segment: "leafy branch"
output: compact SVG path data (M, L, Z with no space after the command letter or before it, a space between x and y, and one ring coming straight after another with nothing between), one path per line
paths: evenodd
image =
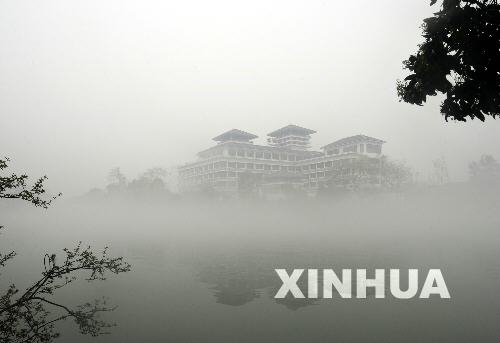
M46 199L42 198L42 195L47 192L44 187L44 183L48 176L44 176L35 181L33 185L29 186L27 185L28 177L26 174L18 175L14 173L8 176L0 176L0 198L9 199L20 199L32 203L33 205L47 209L50 205L52 201L62 194L60 193L56 196ZM9 158L5 157L4 159L0 159L0 172L8 167Z
M397 82L397 92L400 100L411 104L422 105L426 102L428 96L434 96L441 92L445 97L441 105L441 112L446 120L451 119L461 121L477 118L483 122L487 116L497 118L500 114L500 6L496 0L443 0L439 11L429 18L424 19L423 28L424 42L418 46L418 51L403 62L403 67L411 73L402 80ZM431 0L431 5L435 4L438 0Z
M79 279L79 276L85 275L84 279L89 282L106 280L108 274L118 274L130 271L130 265L120 257L109 257L107 246L99 253L95 253L90 246L83 247L81 242L73 249L63 249L64 256L60 261L55 254L46 254L44 258L44 268L38 280L22 292L13 283L0 296L0 341L4 343L16 343L29 342L46 343L51 342L60 335L56 330L55 324L61 320L71 319L77 324L81 333L96 336L108 333L107 329L115 325L102 320L99 315L103 312L113 311L116 307L109 306L106 298L98 299L72 308L57 301L54 297L56 291ZM56 197L46 199L42 197L46 192L44 186L45 176L37 180L32 186L28 186L28 176L12 174L8 176L0 176L0 198L9 199L20 199L31 203L38 207L47 208ZM16 253L12 251L6 254L0 253L0 268L4 267L8 261L15 257ZM0 171L7 169L9 159L0 160Z

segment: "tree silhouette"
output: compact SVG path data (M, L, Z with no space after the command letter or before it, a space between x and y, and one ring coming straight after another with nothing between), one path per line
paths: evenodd
M500 163L496 161L494 157L490 155L483 155L478 161L474 161L469 164L469 169L470 177L471 181L483 183L487 185L500 184Z
M44 258L44 268L39 279L24 291L20 291L14 284L10 285L7 290L0 294L0 339L1 343L22 342L37 342L42 343L51 342L60 335L56 330L55 324L62 320L73 319L79 327L81 333L95 336L105 333L107 328L114 326L98 318L100 312L113 311L114 307L109 307L105 298L96 300L71 308L54 300L54 294L59 289L77 280L79 276L87 274L86 280L90 282L98 280L105 280L108 273L116 274L129 271L131 266L124 261L122 257L113 258L108 256L106 247L101 253L95 253L90 246L84 248L80 242L74 249L63 249L65 257L60 261L55 254L46 254ZM19 199L29 202L38 207L47 208L56 197L46 199L42 196L46 193L44 186L45 176L37 180L32 186L28 186L28 176L12 174L7 176L0 175L0 198L7 199ZM15 257L16 253L12 251L7 253L0 253L0 268L4 267L8 261ZM9 159L0 159L0 171L6 170Z
M484 121L487 115L495 118L500 115L500 6L496 0L443 0L441 9L431 17L424 20L423 27L424 42L420 44L417 53L403 62L404 68L412 72L404 80L397 82L397 90L400 100L413 104L421 105L427 100L427 96L435 96L439 92L446 96L441 105L441 112L446 119L462 121L477 118ZM435 4L438 0L431 0L431 5Z
M126 189L127 185L127 179L123 173L121 171L119 167L118 167L111 169L108 175L109 186L108 184L107 189L110 192L122 192Z

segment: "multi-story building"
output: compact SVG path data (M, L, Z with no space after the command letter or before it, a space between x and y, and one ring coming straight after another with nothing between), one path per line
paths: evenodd
M315 131L293 125L289 125L268 134L268 145L257 145L252 142L259 136L236 129L228 131L214 138L216 145L198 153L198 160L179 167L179 175L180 191L185 192L209 189L222 193L233 194L244 192L257 192L261 194L268 194L287 191L302 191L313 192L323 185L327 186L332 184L347 186L361 182L374 185L380 183L380 160L384 141L363 135L358 135L341 139L322 147L320 151L311 151L310 146L311 136Z

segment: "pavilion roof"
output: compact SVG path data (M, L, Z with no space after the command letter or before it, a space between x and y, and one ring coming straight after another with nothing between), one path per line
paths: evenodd
M385 141L365 135L359 134L360 135L356 135L344 138L341 139L326 145L322 147L322 149L330 147L343 146L358 143L364 143L381 144L385 143Z
M241 130L236 129L232 129L218 136L213 138L213 140L218 142L231 141L247 141L258 138L259 137L255 135Z
M275 137L277 137L285 133L291 132L296 133L302 135L308 135L316 133L316 131L301 127L296 125L291 124L286 126L272 132L268 134L268 136Z

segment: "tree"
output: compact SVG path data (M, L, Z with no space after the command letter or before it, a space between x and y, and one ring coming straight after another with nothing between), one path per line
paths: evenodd
M125 176L121 171L119 167L118 167L111 169L108 175L108 179L109 185L108 183L107 190L110 192L121 192L125 190L127 186L127 180Z
M107 323L99 318L99 313L115 309L108 306L105 298L92 301L73 308L60 303L54 298L54 294L60 289L77 280L82 273L87 273L87 281L105 280L108 273L116 274L129 271L131 266L124 261L122 257L109 257L106 248L100 253L96 253L89 247L83 247L80 242L74 249L64 249L64 258L59 260L55 254L46 254L44 258L44 269L41 273L40 278L25 290L21 291L12 283L0 296L0 341L4 343L31 342L43 343L50 342L59 336L55 326L57 322L72 318L79 327L81 333L96 336L104 333L112 324ZM47 208L56 197L46 199L42 196L46 193L44 186L45 176L37 180L32 186L28 186L28 175L19 175L13 174L5 176L0 175L0 199L20 199L28 202L38 207ZM4 267L17 254L13 251L6 253L0 253L0 268ZM8 167L8 159L0 159L0 172Z
M488 184L498 184L500 181L500 164L496 161L494 157L490 155L482 155L478 162L474 161L469 164L469 169L470 177L471 181L476 182Z
M326 194L335 193L342 196L348 193L346 190L356 191L376 189L396 190L412 182L412 170L402 161L395 161L383 156L379 158L372 158L364 156L357 159L347 159L340 162L337 168L329 172L327 181L320 185L320 194Z
M397 161L389 159L384 155L381 159L381 179L382 187L389 189L398 189L405 185L411 184L412 180L412 169L403 161Z
M153 167L147 170L134 179L129 182L125 176L117 166L116 168L111 169L108 175L108 181L109 183L106 188L109 193L122 195L143 196L171 196L171 192L166 188L165 179L169 174L167 170L161 167Z
M128 186L129 190L136 194L150 195L153 194L161 194L165 192L166 188L164 180L168 172L163 168L159 167L154 167L149 169L138 177L130 182Z
M161 167L152 167L142 174L141 177L152 181L157 180L163 180L167 175L168 174L167 170Z
M397 90L400 100L412 104L421 105L426 102L428 96L435 96L439 92L445 94L445 98L441 105L441 111L446 121L449 119L461 121L477 118L484 122L486 116L496 117L500 115L500 6L496 0L443 0L441 8L434 16L424 20L423 27L424 42L420 44L417 53L403 62L404 68L411 72L404 80L397 82ZM431 0L432 7L438 0Z
M44 188L43 184L47 177L45 176L39 178L30 188L27 184L28 176L24 174L19 176L15 174L12 174L8 176L0 176L0 198L9 199L20 199L32 203L33 205L47 209L48 207L54 199L61 195L61 193L54 197L45 200L42 196L46 191ZM0 160L0 171L2 171L8 167L9 158L5 158Z
M449 178L448 165L443 155L441 157L432 161L434 169L434 172L433 177L434 181L437 185L441 185L445 184L449 182Z

